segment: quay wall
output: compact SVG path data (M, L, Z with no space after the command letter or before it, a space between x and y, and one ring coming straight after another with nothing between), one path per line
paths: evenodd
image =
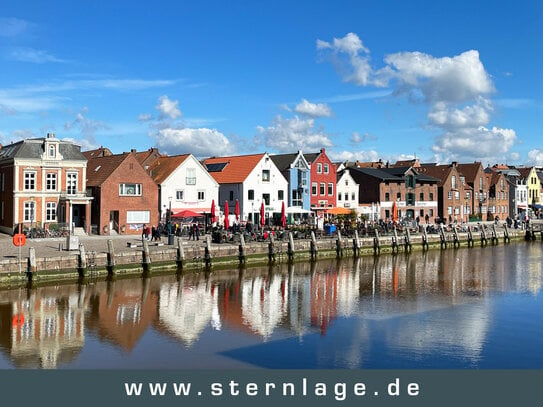
M290 247L289 240L275 240L271 249L270 241L250 242L242 246L238 243L207 244L203 242L196 244L175 241L175 245L154 244L130 246L126 249L113 254L114 261L108 251L107 239L103 239L104 249L99 251L87 251L83 246L78 250L67 252L58 252L58 255L43 257L26 256L20 260L13 256L0 260L0 287L15 287L30 283L34 284L58 282L69 282L112 277L133 276L176 272L215 271L239 265L246 266L267 264L277 262L304 261L335 257L349 257L398 253L416 250L448 249L462 247L506 244L514 242L536 241L543 243L543 231L510 230L507 235L502 230L494 235L487 231L484 240L482 234L474 232L470 241L468 233L431 234L424 237L421 233L411 235L383 236L377 240L373 237L363 237L358 239L341 237L328 237L316 239L293 239Z

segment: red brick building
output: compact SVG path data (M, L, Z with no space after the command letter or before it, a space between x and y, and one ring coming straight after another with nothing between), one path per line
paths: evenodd
M473 189L472 200L472 206L473 210L472 214L472 218L486 220L488 209L488 197L489 191L488 180L486 176L481 162L473 162L475 163L462 164L458 164L457 168L462 177L460 181L464 182Z
M492 168L488 168L485 172L487 180L487 185L489 186L488 201L488 207L487 220L493 220L497 217L500 221L504 221L509 215L510 184L507 179L504 173L497 171L493 171Z
M89 158L87 176L87 188L94 199L91 214L95 226L98 234L141 234L143 225L157 225L159 221L158 204L158 186L144 169L132 153L113 155Z
M0 147L0 231L12 234L19 225L27 229L33 228L52 227L59 224L70 229L81 228L88 233L90 229L90 203L92 199L86 195L86 177L87 161L81 152L81 147L74 143L58 139L51 133L45 138L28 139Z
M335 164L327 157L324 147L317 153L304 154L304 157L311 166L310 176L311 188L311 197L310 202L312 210L317 210L335 207L337 202L336 197L337 169Z

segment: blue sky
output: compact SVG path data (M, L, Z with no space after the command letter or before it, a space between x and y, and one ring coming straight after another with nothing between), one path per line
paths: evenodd
M0 143L4 144L29 137L43 137L48 131L81 144L84 150L104 145L116 153L157 147L167 154L192 153L198 157L265 152L315 152L324 147L333 160L395 160L417 157L426 162L482 161L484 165L498 163L543 165L543 149L539 127L543 111L541 70L543 51L543 3L536 1L497 2L451 1L164 1L147 2L105 1L52 1L7 2L0 12Z

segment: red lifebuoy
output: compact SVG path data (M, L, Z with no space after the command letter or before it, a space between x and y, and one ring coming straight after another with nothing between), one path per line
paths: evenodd
M22 314L18 314L13 317L12 324L14 327L23 325L24 321L24 315Z

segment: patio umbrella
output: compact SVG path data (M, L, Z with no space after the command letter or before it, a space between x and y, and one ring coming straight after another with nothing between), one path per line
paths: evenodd
M229 228L229 210L228 201L225 201L225 206L224 213L225 217L224 222L224 228L227 229Z
M261 226L264 226L265 222L265 213L264 202L262 202L260 212L260 220Z
M283 200L282 204L281 215L281 224L282 228L285 228L286 226L285 207L285 204Z
M398 218L398 214L396 201L393 202L392 211L392 220L395 224L397 222Z
M235 210L234 214L235 212L236 221L239 221L240 210L239 205L239 201L240 200L236 199L235 204Z
M200 217L204 216L202 214L189 209L185 209L187 210L172 211L171 216L177 218L189 218Z
M213 198L211 205L210 215L211 223L214 223L216 221L215 208L215 203Z

